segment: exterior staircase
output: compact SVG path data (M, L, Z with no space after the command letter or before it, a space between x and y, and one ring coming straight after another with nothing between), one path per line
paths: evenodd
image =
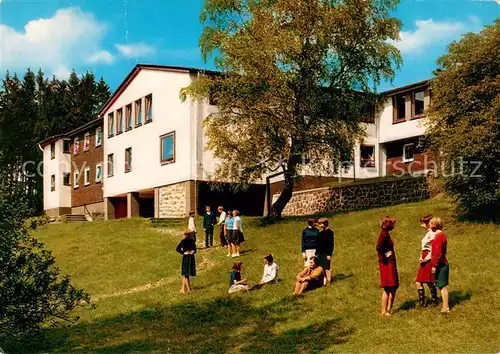
M65 215L67 223L74 222L84 222L88 221L84 214L67 214Z

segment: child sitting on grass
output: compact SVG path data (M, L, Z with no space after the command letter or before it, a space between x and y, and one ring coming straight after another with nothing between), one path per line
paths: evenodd
M242 279L241 277L242 263L241 261L237 261L233 264L232 271L230 272L229 289L228 293L232 294L231 293L244 291L248 291L251 287L248 283L247 285L247 279Z
M258 284L259 286L263 286L265 284L269 283L273 283L279 280L278 273L279 268L278 264L274 262L273 255L270 253L264 257L264 263L265 261L263 276L261 280Z

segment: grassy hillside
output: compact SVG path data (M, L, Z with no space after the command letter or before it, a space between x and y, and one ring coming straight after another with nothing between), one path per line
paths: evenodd
M336 235L336 249L332 265L335 280L331 287L323 288L298 299L291 297L293 278L302 268L300 253L300 233L305 224L302 218L291 218L278 225L259 228L257 220L245 219L246 237L243 275L256 283L261 278L263 253L271 251L280 267L281 282L250 293L227 295L228 275L232 262L221 248L199 251L197 255L198 275L193 282L193 294L180 295L180 256L174 252L181 235L178 229L161 230L152 227L142 219L92 223L51 225L35 233L54 253L62 271L71 274L76 285L83 287L92 294L96 307L79 310L81 320L71 327L46 330L42 341L6 346L9 351L94 352L118 352L141 351L221 353L246 352L306 353L314 352L498 352L500 348L500 278L497 271L500 257L500 230L498 225L463 223L454 219L451 204L445 200L430 200L424 202L336 215L329 218ZM418 223L419 217L427 212L443 217L449 244L450 286L454 307L449 315L441 316L438 308L418 309L414 281L416 273L422 232ZM392 234L395 243L401 284L395 304L397 310L392 319L382 319L378 316L380 295L375 247L380 216L392 215L399 220Z

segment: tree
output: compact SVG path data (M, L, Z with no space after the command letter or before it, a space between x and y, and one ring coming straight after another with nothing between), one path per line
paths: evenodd
M70 314L74 308L90 301L89 296L83 290L73 287L68 276L60 277L59 270L54 264L54 258L50 252L44 248L43 244L29 234L25 222L26 216L31 213L22 199L13 200L4 190L0 190L0 339L19 338L36 333L43 324L50 323L55 324L58 320L73 321L77 319Z
M209 141L207 146L221 162L214 173L214 178L245 183L262 180L263 175L279 168L284 173L284 185L280 196L272 207L272 217L279 218L284 207L291 198L295 181L305 167L301 162L304 155L312 161L306 167L316 172L336 172L340 161L349 160L355 141L361 139L365 133L359 121L376 98L374 87L382 80L393 78L394 68L401 64L400 52L386 40L399 38L400 21L390 17L389 12L398 1L352 0L340 1L318 0L206 0L201 17L202 22L206 24L200 40L200 48L206 61L212 54L221 75L203 75L195 83L181 91L181 98L205 99L209 96L216 100L219 112L208 116L204 122Z
M487 26L478 34L468 33L458 42L454 42L449 46L446 54L439 58L436 76L431 83L433 103L429 111L428 130L432 150L437 151L443 171L446 191L457 200L460 213L475 218L483 218L489 216L499 216L500 204L500 42L500 20L497 19L494 24Z

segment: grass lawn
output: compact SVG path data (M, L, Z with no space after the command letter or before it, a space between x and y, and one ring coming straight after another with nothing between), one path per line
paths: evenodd
M237 352L284 353L335 352L498 352L500 348L500 278L497 272L500 262L500 227L493 224L462 223L453 217L453 206L445 199L436 199L423 202L335 215L329 219L336 236L336 248L332 264L335 283L297 299L291 297L293 280L302 267L300 248L300 232L305 225L304 218L290 218L275 226L259 227L256 219L244 218L246 241L241 259L244 263L243 276L255 283L260 280L264 253L271 251L280 267L281 282L249 293L228 295L228 275L232 262L221 248L199 251L196 256L199 274L192 282L193 294L180 295L180 255L175 253L175 246L181 238L180 230L152 228L148 221L142 219L91 223L50 225L35 232L54 253L61 270L72 275L74 283L90 292L96 307L79 309L80 321L74 325L46 330L41 340L24 342L20 344L4 343L2 347L9 352L130 352L135 351L229 353ZM448 258L451 266L450 286L453 308L449 315L441 316L438 308L418 309L415 282L422 232L417 219L427 212L443 217L448 238ZM399 220L392 234L395 244L401 285L396 297L394 317L388 320L379 317L378 265L375 246L379 230L378 224L380 216L392 215Z

